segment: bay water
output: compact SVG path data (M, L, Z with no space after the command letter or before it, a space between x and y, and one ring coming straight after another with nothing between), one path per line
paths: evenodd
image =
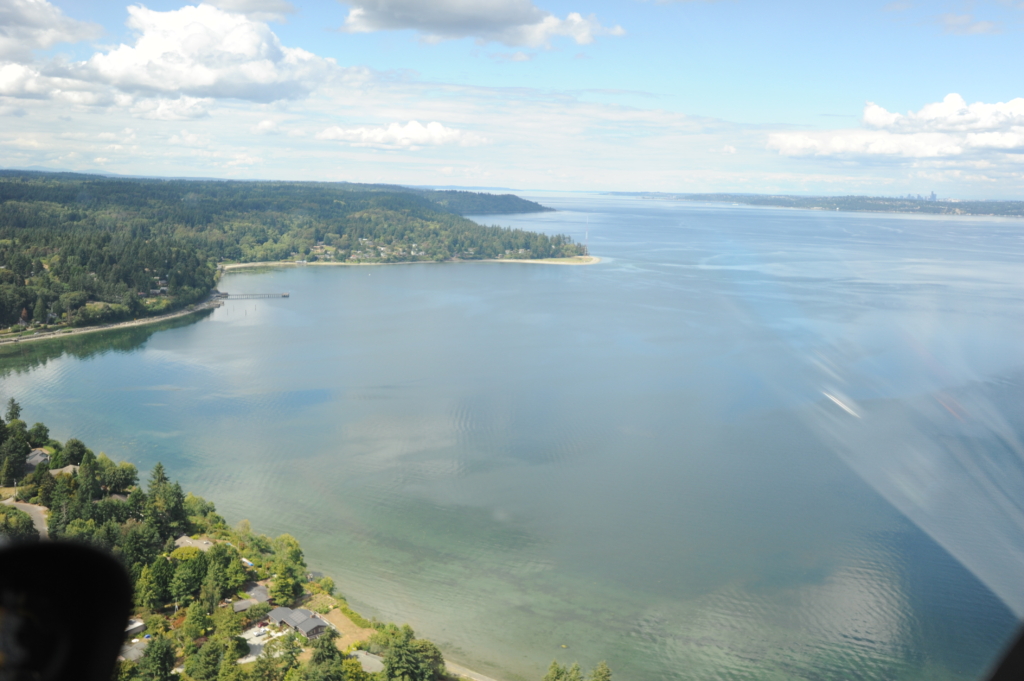
M645 200L636 197L539 193L523 195L559 210L549 214L478 217L479 222L571 235L603 260L590 266L474 262L391 266L278 268L228 273L219 288L232 293L290 292L288 299L238 300L189 321L7 348L0 355L0 398L17 397L27 418L147 470L159 460L186 489L208 498L232 524L246 517L261 533L297 536L311 568L328 574L362 614L410 625L440 645L448 658L504 681L539 679L552 659L588 667L607 659L618 679L973 679L981 675L1015 631L1020 613L1021 538L1013 528L1024 502L1019 439L1024 430L1024 222L1004 219L821 212ZM966 511L942 515L938 491L973 501ZM937 465L944 455L971 470L995 466L988 478ZM993 541L970 541L998 524L987 513L1006 515Z

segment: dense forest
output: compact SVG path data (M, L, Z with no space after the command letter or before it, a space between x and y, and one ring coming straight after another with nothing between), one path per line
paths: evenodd
M246 520L230 528L211 502L183 491L158 462L142 486L136 466L97 455L77 438L62 443L52 438L45 424L25 425L19 404L11 397L0 425L0 482L7 487L18 477L18 500L48 508L47 529L50 539L88 543L119 558L134 584L134 616L143 628L127 639L116 681L439 681L458 678L448 673L441 650L429 640L417 638L411 627L364 620L336 593L333 579L308 571L299 541L287 534L272 538L255 533ZM266 626L274 606L301 607L328 618L335 609L367 633L342 650L334 625L309 638L286 626ZM0 540L31 541L40 539L27 512L0 504ZM579 664L568 667L553 663L543 681L584 681ZM384 670L370 674L351 653L359 648L380 657ZM247 601L245 610L237 607L257 584L267 588L268 601ZM592 681L610 681L612 672L601 662L588 677ZM30 469L26 460L31 450L45 451L49 458ZM244 633L260 643L259 655L253 655Z
M655 200L676 200L753 205L834 211L913 213L943 215L983 215L1017 217L1024 217L1024 201L954 201L920 198L855 196L807 197L802 196L712 193L706 194L684 194L612 192L621 195L632 195Z
M561 235L552 236L515 229L482 226L461 215L540 211L546 208L515 196L340 183L254 182L122 179L86 175L0 171L0 327L59 324L88 325L157 314L200 301L212 290L218 263L290 260L374 263L504 258L529 259L585 255L586 248Z

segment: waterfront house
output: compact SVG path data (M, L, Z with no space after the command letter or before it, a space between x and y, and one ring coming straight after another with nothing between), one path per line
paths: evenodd
M193 539L185 535L183 535L174 541L175 546L179 548L186 547L194 547L204 552L208 551L212 545L211 541L203 539Z
M37 448L31 451L26 460L27 465L34 469L36 467L41 463L50 464L50 455L45 449Z
M305 608L293 609L285 607L277 607L268 614L268 619L279 626L287 626L311 640L315 639L325 632L329 624Z

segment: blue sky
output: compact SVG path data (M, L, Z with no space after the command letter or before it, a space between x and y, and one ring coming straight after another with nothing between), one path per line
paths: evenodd
M71 0L0 0L0 165L174 176L387 182L533 189L844 194L936 193L952 198L1024 198L1024 1L863 3L647 1L503 0L218 0L202 5L162 0L141 4Z

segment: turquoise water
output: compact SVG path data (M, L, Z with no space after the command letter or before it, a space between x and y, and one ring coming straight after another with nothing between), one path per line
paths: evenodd
M189 323L9 350L0 356L0 400L16 395L30 419L146 469L160 459L186 488L212 499L231 523L246 518L266 534L291 533L301 540L311 566L328 573L363 614L410 623L455 660L503 680L538 679L553 658L589 667L606 658L619 679L972 679L984 670L1016 627L1023 598L1011 582L1023 541L1014 531L1024 493L1019 445L1024 409L1023 225L1017 221L809 212L554 194L531 196L560 212L483 218L482 222L570 233L604 261L591 267L480 263L268 270L227 275L219 288L236 293L290 291L289 299L237 301ZM944 516L935 489L958 495L967 485L945 461L952 456L969 469L999 470L997 490L973 472L972 508ZM969 539L993 526L998 535L984 546ZM994 504L1009 526L985 522Z

